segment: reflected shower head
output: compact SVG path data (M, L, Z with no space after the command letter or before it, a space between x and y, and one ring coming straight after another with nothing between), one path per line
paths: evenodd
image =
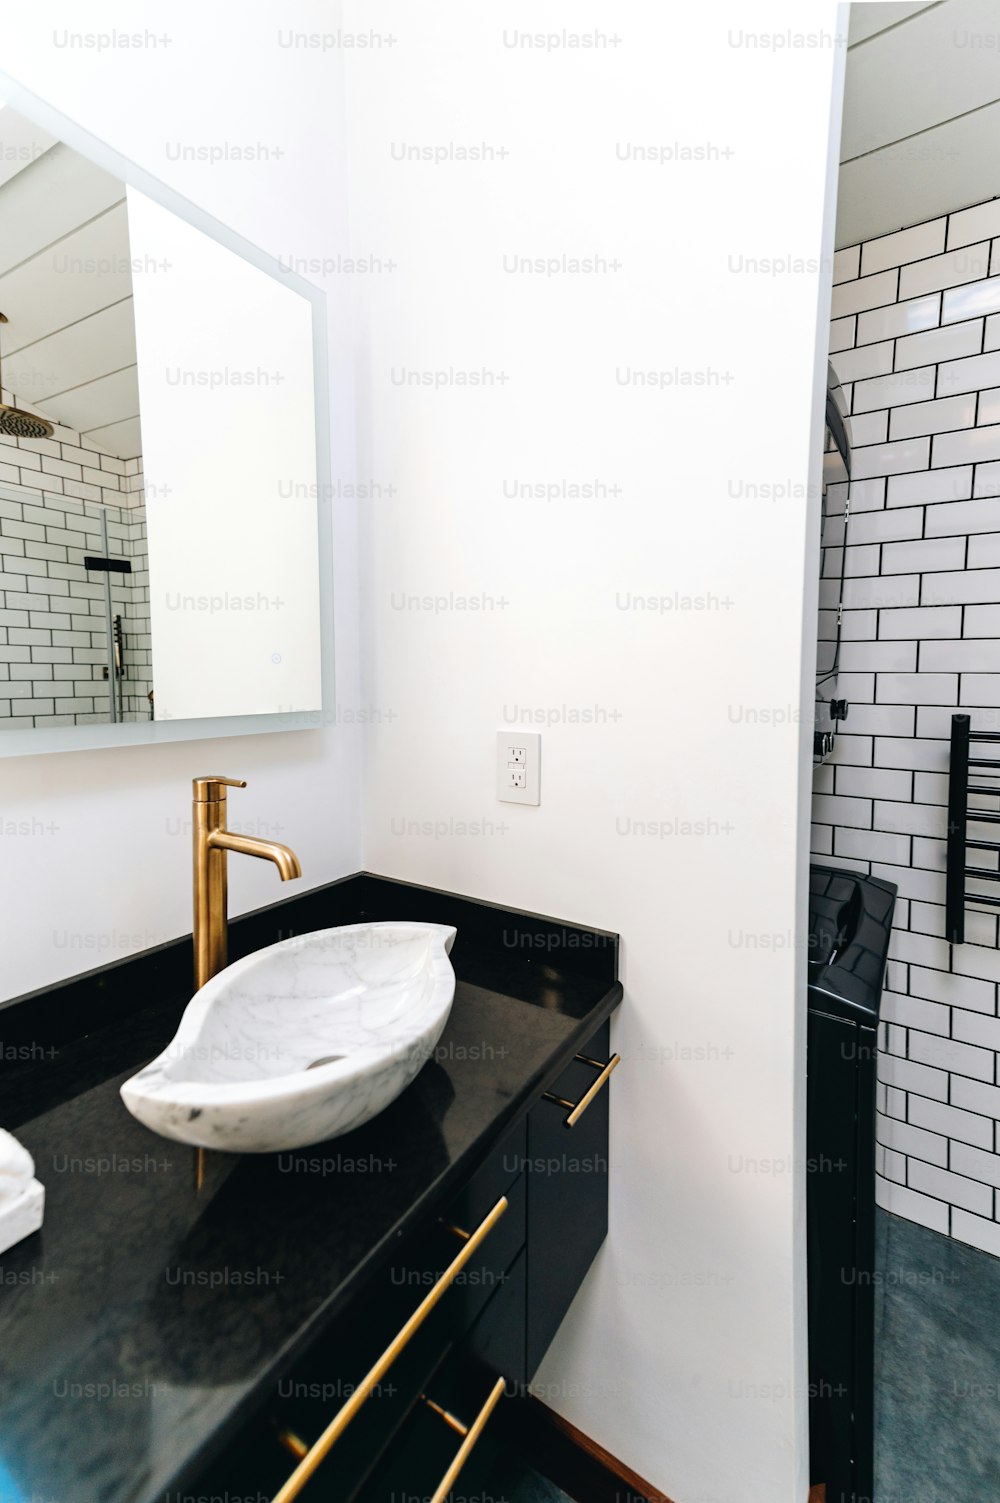
M36 414L20 409L15 405L9 405L3 402L2 374L0 374L0 434L20 438L30 438L37 439L51 437L54 431L54 425ZM0 326L8 323L7 315L0 313Z
M50 437L54 431L54 425L36 415L0 402L0 434L21 438L31 438L36 439Z

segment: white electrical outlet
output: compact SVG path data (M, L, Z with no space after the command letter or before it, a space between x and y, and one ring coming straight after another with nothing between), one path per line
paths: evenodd
M500 801L530 805L540 805L540 733L506 730L497 733L497 796Z

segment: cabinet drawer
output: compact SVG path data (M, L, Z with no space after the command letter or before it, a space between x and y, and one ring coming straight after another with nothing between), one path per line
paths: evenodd
M546 1096L534 1106L528 1117L526 1168L528 1215L527 1377L531 1380L608 1231L608 1170L610 1094L607 1077L595 1092L594 1088L603 1077L600 1067L610 1062L610 1025L606 1023L591 1037ZM573 1121L574 1111L593 1090L593 1096Z
M509 1365L522 1365L526 1283L526 1256L522 1253L462 1344L451 1353L435 1372L391 1447L357 1496L365 1503L387 1503L393 1499L418 1498L428 1503L451 1475L449 1496L465 1499L481 1495L499 1442L502 1404L517 1389Z
M465 1343L470 1360L492 1377L504 1376L510 1395L518 1394L526 1382L527 1254L523 1249L514 1264L505 1273L502 1287L490 1300L471 1329Z
M445 1354L462 1339L492 1295L504 1289L507 1271L523 1248L525 1237L526 1188L522 1175L506 1188L506 1208L427 1316L400 1348L371 1397L360 1408L300 1496L304 1500L349 1498L405 1421ZM272 1423L312 1446L385 1351L399 1341L399 1335L469 1239L484 1221L466 1223L437 1221L415 1237L369 1284L353 1310L319 1341L279 1392L279 1400L272 1410Z
M478 1224L497 1200L520 1174L526 1149L527 1121L522 1118L496 1148L492 1150L480 1166L442 1212L440 1219L465 1227Z
M393 1360L298 1496L305 1502L323 1497L324 1503L351 1498L405 1421L445 1355L462 1340L492 1296L505 1288L508 1271L525 1244L526 1186L520 1171L525 1153L512 1151L508 1143L495 1150L445 1210L409 1237L389 1263L376 1273L348 1310L313 1345L278 1384L252 1429L254 1438L248 1451L245 1433L198 1483L202 1491L274 1497L305 1453L321 1437L383 1355L394 1348ZM424 1318L400 1341L400 1335L455 1261L464 1254L465 1262ZM526 1142L522 1123L513 1141ZM492 1219L488 1231L480 1237L480 1229ZM520 1323L523 1367L523 1312Z
M441 1346L443 1342L456 1340L466 1332L488 1300L503 1284L506 1272L526 1243L527 1185L521 1174L503 1192L508 1207L484 1241L457 1276L424 1327L421 1344ZM475 1219L450 1219L457 1207L452 1206L423 1242L394 1259L381 1282L389 1282L384 1296L404 1317L428 1293L466 1240L458 1232L473 1232L501 1197L497 1195Z

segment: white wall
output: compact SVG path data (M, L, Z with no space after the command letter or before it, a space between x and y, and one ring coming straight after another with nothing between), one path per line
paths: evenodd
M337 58L279 46L278 25L313 31L336 25L336 7L323 0L282 6L254 2L241 8L238 27L227 10L187 1L136 6L94 0L85 8L60 0L43 11L21 11L6 29L3 66L10 75L221 220L287 262L318 258L346 248L341 110ZM360 778L358 731L346 723L324 729L271 736L6 760L0 773L0 899L5 933L0 997L14 994L190 930L190 778L213 770L246 777L250 787L232 796L230 823L289 842L301 857L305 888L359 866ZM334 530L337 693L345 722L359 708L356 529L352 503L324 502L324 523ZM334 475L350 477L353 413L338 283L329 277ZM269 863L236 860L231 863L230 908L234 913L286 895ZM143 38L144 46L96 45L115 31ZM229 161L209 160L228 147Z
M772 5L752 22L745 7L567 4L471 7L453 0L420 11L385 8L398 45L353 56L347 70L354 250L396 265L363 281L357 362L365 428L359 468L397 491L365 507L365 671L374 703L397 714L369 737L365 862L374 870L621 930L627 995L613 1041L626 1060L615 1078L611 1237L540 1377L545 1399L680 1503L805 1499L805 1385L801 1247L801 1108L803 979L790 949L796 918L798 824L808 787L794 711L801 701L805 558L807 481L815 482L815 345L836 10L830 5ZM543 732L541 808L504 806L494 801L494 732L520 710ZM586 50L505 47L503 32L539 27L620 38ZM507 272L503 257L606 257L598 271ZM596 499L509 500L504 485L594 483ZM741 273L742 258L813 258L811 268ZM787 52L745 41L798 31L814 41ZM668 160L619 160L615 144L661 148ZM624 371L665 372L661 386L619 383ZM371 27L371 10L350 0L345 27ZM404 146L440 152L440 160L397 160ZM748 486L784 488L785 498L751 500ZM666 598L664 609L623 607L634 597ZM677 160L677 150L708 147L708 160ZM456 149L485 147L485 160L457 160Z

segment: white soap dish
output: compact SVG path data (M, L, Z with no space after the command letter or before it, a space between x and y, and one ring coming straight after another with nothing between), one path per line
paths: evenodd
M0 1254L40 1229L43 1223L45 1194L44 1187L36 1180L32 1179L19 1194L0 1204Z

